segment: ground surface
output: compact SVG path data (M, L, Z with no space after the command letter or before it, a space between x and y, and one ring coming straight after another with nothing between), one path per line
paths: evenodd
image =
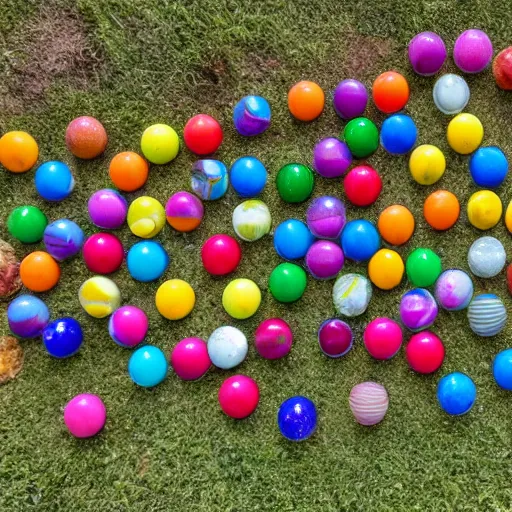
M79 355L66 361L50 360L37 340L23 342L26 365L16 380L0 388L0 510L269 510L420 510L510 510L512 396L496 388L490 370L491 359L500 350L512 344L510 323L502 336L480 340L470 332L464 312L440 315L434 329L446 343L447 356L442 370L429 378L415 375L406 367L403 352L386 364L372 361L362 346L361 335L365 323L378 315L397 316L397 304L407 284L390 293L376 292L366 315L351 322L357 336L355 348L343 360L327 360L317 348L316 331L321 321L334 314L331 298L332 283L310 281L303 299L290 307L277 304L267 292L267 277L278 261L269 236L254 244L244 244L244 258L236 276L255 279L263 291L263 304L254 319L235 323L250 337L262 319L281 315L294 328L295 344L289 358L272 363L259 358L251 344L248 360L233 372L212 371L199 383L183 383L172 375L153 391L135 388L126 373L128 355L109 339L106 320L93 320L80 309L77 288L89 275L79 257L62 265L62 283L45 297L54 318L72 314L82 322L87 339ZM285 102L289 86L300 79L314 79L328 92L343 78L356 77L370 85L375 76L388 68L403 71L411 81L412 96L407 109L419 125L419 143L434 143L447 152L448 169L439 186L456 192L464 207L474 188L468 175L467 159L448 151L444 135L448 119L435 109L430 95L435 78L413 77L406 58L406 43L419 30L439 31L451 49L460 31L473 26L488 30L497 50L512 43L512 21L508 1L294 1L220 2L135 0L25 2L2 0L0 22L0 130L23 129L33 133L40 145L40 161L57 158L71 164L78 182L71 198L59 204L42 203L33 189L33 171L18 176L0 172L2 238L9 240L4 221L13 207L26 203L40 205L52 220L68 216L92 234L85 203L91 192L109 185L108 160L120 150L138 150L141 131L153 122L168 122L180 132L189 116L204 111L222 120L226 139L217 156L228 164L245 153L260 157L271 173L263 198L272 209L274 226L288 217L303 218L306 205L290 206L280 202L273 182L280 165L292 161L310 163L315 140L339 133L343 125L329 105L319 121L301 125L290 119ZM214 232L232 232L231 211L240 201L231 190L224 199L206 206L206 218L198 232L180 236L167 227L159 236L173 259L166 276L189 280L197 292L197 304L192 316L174 324L159 317L152 299L159 283L145 285L132 281L124 267L113 278L121 289L123 302L144 307L151 318L148 340L168 352L184 336L208 337L214 327L231 322L221 307L221 293L229 278L214 280L202 270L199 253L202 242ZM382 174L385 190L370 210L349 209L349 218L363 216L375 221L382 208L397 202L407 205L417 217L417 230L411 242L399 250L404 257L413 247L426 246L439 251L445 267L466 267L467 248L480 234L469 226L465 213L449 233L433 234L420 215L424 199L435 187L416 187L408 174L406 158L391 158L381 150L369 160ZM479 116L485 126L485 144L498 144L511 156L510 124L512 97L496 89L490 71L469 79L472 96L467 110ZM62 407L73 395L85 391L101 394L109 410L106 430L94 440L78 441L69 436L62 422ZM275 420L279 403L293 394L305 394L315 400L320 414L317 434L307 442L293 445L280 437ZM221 414L215 396L224 377L239 371L258 379L262 398L255 415L238 423ZM105 156L91 162L76 161L64 148L64 131L70 119L87 113L101 119L110 136ZM347 406L350 387L364 380L375 380L387 386L391 402L386 420L376 429L356 425ZM478 386L478 402L469 416L452 419L439 411L434 390L441 375L458 370L470 374ZM250 140L239 137L230 123L234 101L248 93L260 93L272 102L273 125L264 136ZM189 170L194 158L185 148L171 165L152 167L149 182L142 192L164 201L175 191L189 188ZM477 292L493 291L508 300L503 274L491 281L476 280ZM317 179L314 195L341 194L340 182ZM510 256L510 238L501 224L490 232L504 241ZM498 191L505 204L511 199L508 180ZM126 228L119 233L127 247L136 241ZM40 247L15 245L21 256ZM346 270L366 271L365 267L347 263ZM380 122L383 118L370 109L369 116ZM7 331L4 314L0 330Z

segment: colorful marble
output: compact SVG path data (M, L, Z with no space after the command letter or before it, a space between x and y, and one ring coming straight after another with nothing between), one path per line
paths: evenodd
M353 345L353 333L351 327L345 322L336 318L332 318L324 321L320 326L318 330L318 341L320 348L324 355L333 358L341 357L349 352Z
M274 247L278 255L282 258L287 260L291 260L303 258L315 240L314 236L308 228L302 221L295 219L288 219L277 226L274 233Z
M363 115L367 105L368 99L368 93L364 84L357 80L353 79L345 79L337 85L333 93L333 106L336 112L342 119L349 120Z
M381 422L384 418L387 412L389 404L389 399L388 394L384 386L374 382L363 382L353 387L349 396L349 406L357 422L364 426L372 426Z
M229 177L226 166L221 161L210 159L197 160L193 165L191 179L191 187L194 193L200 198L204 200L216 200L224 196L228 188Z
M433 89L433 99L436 106L441 112L447 115L453 115L462 112L468 103L470 98L470 90L468 84L461 76L454 74L444 74L436 82Z
M490 236L486 236L478 239L472 244L468 252L468 262L471 272L475 275L482 278L492 278L499 274L504 268L506 261L506 253L503 244L496 238Z
M245 241L250 242L258 240L270 232L271 224L271 214L266 204L259 200L252 199L244 202L237 206L233 212L232 221L234 230L238 237Z
M349 317L354 317L360 315L366 311L372 296L372 289L370 281L365 277L361 275L353 273L349 273L340 276L335 282L332 295L335 308L339 314Z
M265 320L259 324L255 332L255 347L260 356L266 359L279 359L286 356L290 352L293 341L293 334L291 329L287 322L279 318L271 318Z
M153 241L142 241L133 245L129 250L127 254L126 261L128 270L132 278L138 281L145 282L149 282L157 280L163 275L170 263L170 259L166 251L160 243Z
M68 219L60 219L49 224L44 231L43 240L47 251L52 257L58 261L62 261L72 257L79 253L82 247L84 240L84 234L81 228L74 222Z
M497 384L503 389L510 391L512 390L512 349L509 348L498 353L494 358L492 372L493 370L493 376Z
M32 243L39 242L43 237L44 231L48 224L48 220L45 214L38 208L34 206L26 205L14 208L7 218L7 227L9 234L18 240L22 243Z
M292 263L286 262L280 264L274 268L269 277L269 289L273 297L279 302L288 303L294 302L300 299L303 295L307 286L307 277L306 273L302 267Z
M453 52L453 58L456 65L462 72L472 74L481 72L488 67L491 62L493 55L493 48L491 40L486 33L481 30L475 29L470 29L461 33L455 42Z
M126 219L128 207L126 199L118 192L112 189L101 189L92 194L88 202L88 208L89 216L94 225L102 229L117 229L123 226Z
M346 213L344 204L341 200L333 196L321 196L313 200L310 204L306 213L306 221L311 232L316 238L336 239L339 237L346 223Z
M11 301L7 309L7 316L9 328L14 335L23 338L33 338L39 336L44 328L46 327L49 321L50 315L48 308L44 302L35 296L27 295L21 295Z
M501 149L495 146L489 146L485 147L481 147L472 154L469 161L469 167L471 176L476 185L483 188L495 188L500 186L505 180L507 176L509 167L507 157Z
M471 225L481 230L485 230L490 229L498 224L503 212L503 206L500 197L492 191L488 190L479 190L470 196L467 206L468 219Z
M98 274L108 274L114 272L120 268L124 260L124 249L122 244L118 237L110 233L95 233L88 238L85 242L82 249L82 254L85 265L92 272Z
M96 435L104 428L107 414L105 404L99 396L86 393L77 395L70 400L64 408L64 422L67 428L72 435L77 438L88 438Z
M89 116L81 116L71 121L67 127L65 134L65 141L68 149L75 157L83 159L93 159L103 153L107 145L108 139L106 131L103 125L96 118Z
M429 374L435 372L442 366L445 355L445 348L440 338L430 331L426 330L415 334L411 337L406 347L406 358L409 365L413 371L422 374Z
M244 97L235 105L233 113L233 122L238 133L243 136L255 136L261 134L269 128L271 120L271 109L267 100L260 96L249 95Z
M263 191L267 182L268 174L266 168L260 160L252 156L246 156L238 159L233 163L230 169L229 177L231 185L238 195L245 198L249 198L257 196Z
M469 306L467 314L471 330L478 336L487 337L494 336L502 331L505 327L507 319L507 313L505 305L499 297L494 294L481 294L474 297Z
M380 138L380 143L385 150L392 155L403 155L411 151L416 143L418 134L416 125L414 121L410 116L402 114L394 114L387 118L383 123L381 127Z
M448 311L458 311L464 309L468 306L472 299L474 290L473 283L469 275L465 272L459 269L451 269L443 272L435 283L435 297L439 305L444 309Z
M52 356L56 358L66 358L75 355L79 350L83 342L84 335L80 324L76 319L69 317L64 317L50 322L42 331L42 339L47 352Z
M439 382L437 389L437 398L440 406L443 411L450 415L462 415L468 413L475 403L477 393L475 384L470 377L462 373L456 372L444 376Z
M119 345L126 348L133 348L144 340L147 333L149 324L147 316L143 310L135 306L127 305L116 309L109 319L108 331L112 339Z
M34 177L35 186L36 190L41 197L48 201L62 201L70 195L75 185L75 181L70 169L65 163L58 161L48 161L39 166Z
M127 217L127 222L131 232L138 237L147 239L155 236L163 229L166 220L164 208L158 200L148 196L141 196L134 200L129 207Z
M409 255L406 261L406 272L409 280L415 287L425 287L432 286L442 272L442 264L438 255L430 249L426 248L417 248Z
M184 191L180 191L172 195L168 200L165 207L165 212L167 221L176 231L183 232L190 232L198 228L202 221L204 214L204 206L199 198L188 192Z
M405 327L414 332L429 328L434 322L438 313L438 306L433 296L428 290L421 288L416 288L405 293L401 299L399 312L401 320Z
M418 75L425 76L431 76L435 74L442 68L447 56L447 52L445 44L442 38L434 32L426 31L418 34L411 39L408 46L408 54L411 65L413 69Z
M109 315L120 306L121 298L119 289L115 283L106 277L100 276L95 276L85 281L80 288L78 294L80 303L86 312L90 315L96 318L103 318Z
M357 262L367 261L379 250L381 243L379 234L374 224L364 219L357 219L348 222L344 227L341 236L341 244L345 257Z
M333 242L328 240L319 240L311 245L305 257L305 264L308 271L315 279L325 280L335 278L343 267L345 258L342 250L340 246Z
M176 374L180 379L188 381L198 380L206 374L210 368L212 363L209 356L206 342L199 338L192 337L182 339L173 349L171 353L170 362L173 369Z
M313 158L312 165L314 170L321 176L327 178L333 178L343 176L351 165L352 161L352 155L346 143L341 141L338 138L331 137L320 140L313 149Z
M218 394L218 398L219 404L223 412L228 416L235 419L243 419L251 415L256 409L258 405L260 396L259 388L255 380L245 375L234 375L224 380L220 387Z
M291 441L302 441L307 439L313 435L317 426L317 411L314 403L306 397L302 396L295 396L286 400L280 405L277 416L278 427L282 435L287 439Z
M400 325L392 319L383 317L379 317L371 321L366 327L363 334L363 340L365 347L370 355L377 360L386 360L390 359L396 355L400 349L403 339L403 334Z
M299 203L308 199L311 195L314 188L314 176L313 172L308 166L297 163L290 163L283 166L278 172L276 178L276 186L279 194L282 200L288 203Z
M131 356L128 363L128 373L133 382L139 386L148 388L153 387L163 382L167 375L168 369L168 361L163 351L158 347L151 345L146 345L134 351Z
M219 368L226 370L233 368L241 364L246 357L248 352L248 344L246 336L237 328L230 326L223 326L216 329L210 336L207 343L209 357L214 365Z

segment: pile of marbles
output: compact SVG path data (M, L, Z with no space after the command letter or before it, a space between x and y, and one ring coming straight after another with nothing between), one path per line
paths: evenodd
M363 343L371 358L387 361L399 352L406 331L412 333L404 351L411 370L426 375L442 368L446 346L432 330L440 308L454 312L467 309L468 325L477 336L494 336L504 329L508 313L500 297L490 293L474 295L473 278L461 269L443 269L441 257L428 247L415 248L404 261L394 247L403 245L413 237L416 220L406 205L392 204L382 211L376 224L360 217L347 221L346 210L369 206L377 200L384 186L379 173L366 161L380 146L391 155L408 157L411 179L427 187L440 180L446 169L446 156L434 144L416 146L418 131L413 118L401 112L411 96L407 78L394 70L378 75L371 88L375 107L388 116L380 128L364 115L370 97L364 84L354 78L341 81L333 92L333 109L345 123L341 136L322 139L313 148L312 167L296 162L287 163L276 174L276 189L283 202L304 203L312 196L316 179L342 178L348 206L335 196L316 197L308 204L305 220L287 219L273 230L274 249L284 261L271 271L267 284L274 300L285 304L300 300L306 289L309 275L317 280L334 280L331 297L339 317L324 320L318 328L318 346L326 357L340 358L352 349L354 338L349 319L365 313L371 300L373 287L388 291L400 285L405 275L412 288L403 294L395 312L400 322L388 317L374 318L364 328ZM203 202L222 199L230 185L243 201L233 210L232 225L237 238L224 233L213 234L204 243L200 252L205 271L214 276L226 276L236 271L242 257L244 243L255 242L271 233L271 211L258 197L267 185L268 173L264 164L253 156L241 156L228 169L224 163L211 157L223 143L223 128L215 118L202 113L188 120L182 133L186 147L201 158L192 166L189 191L176 191L164 205L154 197L140 196L129 204L123 194L141 189L149 177L149 164L164 165L176 158L180 148L178 133L169 125L157 124L146 129L141 138L141 155L131 151L119 153L110 162L108 174L114 188L97 190L87 203L90 220L100 231L86 239L80 226L66 218L50 220L39 208L25 204L14 209L7 220L8 232L22 244L43 242L45 249L32 252L16 267L11 246L2 245L2 296L12 295L23 285L28 292L47 292L59 283L62 262L81 254L87 269L95 275L84 282L77 291L80 304L92 318L109 318L108 332L115 344L134 350L128 360L128 375L137 386L155 387L167 377L170 365L179 378L194 381L205 375L213 365L225 371L237 367L248 356L248 338L240 329L227 325L217 327L206 341L193 336L179 341L168 358L158 346L143 344L150 327L146 313L136 306L121 303L120 289L108 275L117 271L125 261L131 277L142 284L161 279L171 261L164 247L153 239L168 225L181 234L200 228L205 212ZM462 75L443 74L434 82L433 99L438 110L451 117L446 134L450 149L461 155L470 155L467 168L475 184L482 188L468 200L468 220L476 229L487 230L495 226L504 214L501 200L493 190L505 181L509 164L501 148L481 146L485 131L478 117L465 111L471 92ZM17 338L41 337L49 355L64 359L77 353L85 338L79 321L70 317L52 319L47 305L35 295L25 293L11 300L7 310L9 327ZM100 432L106 422L106 408L100 397L85 393L73 397L64 408L64 423L75 437L90 437ZM228 377L219 388L218 399L223 412L234 419L246 418L256 410L261 392L254 378L241 374ZM302 395L284 400L277 414L278 427L287 440L306 440L316 430L317 410L313 401ZM72 120L65 133L66 146L76 158L91 159L103 154L108 142L106 128L95 118L86 116ZM351 390L348 403L357 423L374 426L385 418L390 399L383 384L363 381ZM480 73L492 63L493 46L486 33L472 28L461 34L454 44L453 59L462 73ZM156 308L168 321L180 321L194 310L196 300L194 288L181 278L162 281L155 295ZM71 195L76 181L68 164L50 160L38 166L34 178L36 192L47 202L63 201ZM439 379L437 395L441 408L452 416L468 413L476 399L476 387L470 377L457 371ZM409 44L409 60L416 74L430 76L440 72L448 55L445 44L436 33L426 32L416 35ZM0 140L0 163L12 173L28 172L38 161L38 144L27 132L6 132ZM293 345L293 331L282 318L268 318L261 322L253 335L257 353L268 360L286 357ZM502 242L485 235L470 245L467 262L473 276L486 279L501 274L507 259ZM262 96L245 96L233 107L234 126L242 137L262 135L271 124L271 106ZM262 299L260 288L251 279L237 278L226 284L221 303L233 319L244 320L256 314ZM325 109L325 93L317 83L302 80L288 91L288 108L297 121L309 122L319 117ZM444 231L453 227L461 214L458 198L448 190L436 190L424 202L424 219L433 230ZM512 47L503 50L494 60L493 71L498 87L512 90ZM512 390L512 348L497 354L493 367L494 378L501 388ZM120 239L110 231L122 228L126 222L131 232L141 239L126 251ZM367 275L341 271L349 262L367 262ZM512 202L505 211L506 228L512 233ZM512 285L512 269L507 270L508 284Z

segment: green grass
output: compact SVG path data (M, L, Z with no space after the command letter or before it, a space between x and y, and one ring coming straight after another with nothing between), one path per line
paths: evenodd
M277 510L281 511L344 510L381 511L512 510L510 451L512 397L495 386L490 369L493 356L512 342L510 326L494 339L477 338L470 332L464 312L440 314L434 329L445 343L448 356L437 375L422 377L409 372L402 352L389 362L373 362L362 346L361 334L367 322L377 316L397 317L398 300L408 284L388 293L376 291L366 315L351 321L356 337L355 348L342 360L327 360L317 348L316 331L321 321L334 314L331 298L332 282L309 281L304 299L290 306L278 305L267 292L267 278L278 261L270 237L243 246L244 257L236 276L254 279L263 292L263 303L255 318L234 323L221 308L221 293L230 278L213 279L202 269L199 250L205 238L216 232L232 233L231 212L241 200L230 190L224 199L207 205L205 220L198 232L180 236L167 226L158 237L173 258L165 278L184 278L196 289L197 303L191 316L174 324L160 317L153 304L157 284L134 283L124 267L112 277L121 289L123 302L142 306L151 318L148 340L168 352L185 336L207 337L215 327L232 322L246 333L251 343L248 359L231 373L213 369L200 383L184 383L173 375L154 390L137 389L126 375L128 354L109 339L106 320L90 319L79 306L76 290L89 275L80 258L63 263L60 286L44 296L54 317L72 315L81 321L87 338L79 355L64 361L49 359L39 341L24 341L25 366L18 378L0 389L0 511L14 510ZM310 164L313 144L322 137L339 134L343 125L329 105L319 120L307 125L292 121L286 107L286 92L295 81L308 77L330 92L339 80L353 75L369 84L385 69L402 70L410 81L412 93L407 109L419 126L419 143L435 143L446 153L448 168L439 186L456 192L464 208L459 223L447 233L432 233L422 218L423 199L438 186L419 187L410 179L406 158L392 158L380 150L368 161L381 172L385 189L375 205L365 210L349 208L348 217L376 219L381 209L397 201L410 207L418 224L413 240L398 250L404 257L416 246L432 247L441 255L444 267L466 267L467 248L480 234L468 224L464 206L475 188L468 174L467 159L448 150L444 133L449 119L436 111L430 95L435 78L416 78L409 69L405 49L410 37L422 30L437 30L451 49L458 33L471 26L488 30L497 51L512 41L512 19L507 2L415 1L338 2L269 0L204 2L121 0L92 1L55 0L41 10L39 2L4 1L0 19L1 132L21 128L33 133L40 145L40 160L61 159L71 164L78 182L71 198L55 205L41 202L33 187L33 171L20 176L0 171L0 236L14 244L21 257L40 247L15 244L6 233L4 220L15 205L38 204L52 220L66 216L78 222L88 235L95 231L87 217L86 200L93 191L109 185L107 162L119 150L138 150L141 131L152 122L168 122L180 132L188 117L202 111L216 116L225 128L225 141L217 156L228 164L243 154L255 154L269 167L270 180L262 197L272 210L274 226L288 217L303 218L306 205L284 205L277 196L273 180L280 166L293 160ZM496 88L490 71L468 78L472 95L467 110L479 116L485 127L485 144L499 144L509 156L512 150L509 133L511 96ZM62 423L62 406L80 391L101 394L109 411L106 428L99 437L81 442L70 437ZM317 434L300 445L284 441L275 422L278 404L293 394L305 394L315 401L320 415ZM64 131L71 118L86 114L97 116L105 124L110 138L106 155L91 162L75 161L64 146ZM216 397L221 380L237 371L255 377L261 388L261 404L250 418L237 422L222 415ZM387 386L391 404L385 421L375 429L357 426L347 405L350 387L370 378ZM478 400L471 414L452 419L439 410L434 393L439 377L451 371L466 371L478 385ZM234 103L246 93L260 93L271 101L273 121L269 131L256 139L242 139L232 128L231 115ZM290 323L296 336L291 355L274 363L259 358L252 345L252 334L260 320L279 315ZM189 172L194 157L185 148L171 165L152 167L146 188L128 199L147 193L164 202L175 191L189 188ZM511 305L502 274L493 280L475 280L476 292L495 291ZM339 181L317 180L314 195L343 194ZM510 236L501 224L488 233L501 239L510 252ZM119 234L127 248L136 241L126 227ZM505 206L511 198L508 183L498 189ZM345 270L366 272L365 266L348 263ZM371 108L368 115L380 123L384 117ZM0 329L7 332L6 317L2 314ZM451 59L445 70L455 70Z

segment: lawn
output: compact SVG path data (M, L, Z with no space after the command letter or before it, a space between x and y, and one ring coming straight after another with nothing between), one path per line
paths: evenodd
M0 388L0 511L16 510L277 511L350 510L373 511L512 510L511 395L495 386L490 367L495 353L512 345L510 325L496 338L478 338L470 331L465 312L440 314L433 329L446 343L445 365L433 376L420 376L409 371L402 351L389 362L372 361L361 343L364 325L377 316L397 317L400 296L410 287L406 282L391 292L376 291L366 314L350 321L356 336L355 347L344 359L328 360L319 350L315 334L322 320L334 315L332 283L309 280L305 296L293 305L279 305L267 290L268 275L279 262L270 236L243 246L243 262L234 276L252 278L262 289L263 303L251 320L233 322L222 308L221 295L230 278L214 279L201 268L200 247L212 233L233 233L231 213L240 200L231 189L223 199L206 204L205 221L195 233L177 234L167 225L158 237L172 258L165 278L187 279L196 291L197 303L192 315L175 323L160 317L153 303L159 282L144 285L131 279L125 267L113 275L125 303L143 307L151 320L147 341L168 352L186 336L208 337L214 328L228 323L239 327L250 339L249 357L241 366L229 372L213 369L199 382L187 383L170 374L165 382L151 390L137 388L127 376L128 353L110 340L106 320L89 318L79 305L77 290L90 275L79 257L62 264L62 280L53 291L42 295L54 318L70 315L81 321L86 337L81 353L67 360L50 359L39 340L24 340L25 364L17 379ZM278 169L287 162L311 163L313 145L322 137L338 135L344 126L328 102L321 118L307 125L291 119L286 104L287 89L300 78L317 81L329 95L341 78L356 77L370 86L376 75L391 68L406 74L412 89L406 110L418 124L420 143L434 143L446 153L448 171L437 185L422 188L411 179L405 157L391 157L381 149L368 160L381 174L385 188L377 202L368 209L348 208L348 217L375 220L386 206L399 202L412 210L418 224L412 240L398 250L404 258L414 247L430 247L441 255L444 268L467 268L467 248L482 234L469 225L464 207L475 189L468 172L468 159L448 149L445 132L449 118L436 109L431 98L434 79L415 76L407 63L406 44L418 31L434 30L444 38L450 51L458 34L471 26L487 30L497 51L512 43L512 17L508 1L329 1L152 0L51 0L47 2L2 0L0 20L0 133L17 128L30 132L40 144L40 161L63 160L72 167L77 184L71 197L58 204L45 203L35 193L32 170L20 176L0 171L0 236L14 245L20 258L43 245L20 245L7 234L4 220L15 206L34 203L52 220L67 217L77 222L89 236L95 231L87 215L86 200L96 190L109 186L108 163L118 151L139 150L141 132L152 123L166 122L181 135L186 120L201 111L215 116L224 125L225 141L216 156L228 165L247 153L262 159L269 171L269 181L262 197L272 212L274 227L287 218L303 218L307 204L289 205L279 200L274 181ZM472 97L466 110L480 117L485 129L484 145L498 145L511 156L510 120L512 96L496 88L491 71L468 77ZM62 421L62 407L71 397L80 392L98 393L109 410L105 430L94 439L78 441L69 435ZM280 437L275 416L281 401L297 393L310 397L317 405L320 420L316 434L305 443L293 444ZM218 406L217 391L225 376L241 372L256 379L262 392L259 407L250 418L239 422L226 417ZM80 115L93 115L103 122L110 138L106 153L94 161L78 161L65 149L64 132L70 120ZM380 426L367 429L355 423L347 403L351 387L369 379L385 385L391 398L388 414ZM457 418L448 417L438 407L434 390L441 375L458 370L471 375L478 388L477 402L470 414ZM149 194L164 203L173 192L190 189L190 169L195 157L185 147L170 165L152 166L147 186L127 199ZM236 134L230 117L236 100L250 92L266 97L272 105L272 126L264 135L249 140ZM276 362L259 358L252 343L257 323L274 315L290 323L296 337L290 356ZM444 233L433 232L422 218L423 199L438 187L453 191L461 200L462 215L455 227ZM476 292L495 292L511 306L503 273L491 280L475 279ZM314 193L343 196L340 181L317 178ZM502 223L487 233L500 238L510 255L510 236ZM508 180L497 190L505 206L512 198ZM118 233L126 248L136 240L126 226ZM384 117L371 106L367 114L380 125ZM347 263L345 270L366 273L366 266ZM0 332L7 332L6 314L2 314ZM444 71L456 71L450 57Z

